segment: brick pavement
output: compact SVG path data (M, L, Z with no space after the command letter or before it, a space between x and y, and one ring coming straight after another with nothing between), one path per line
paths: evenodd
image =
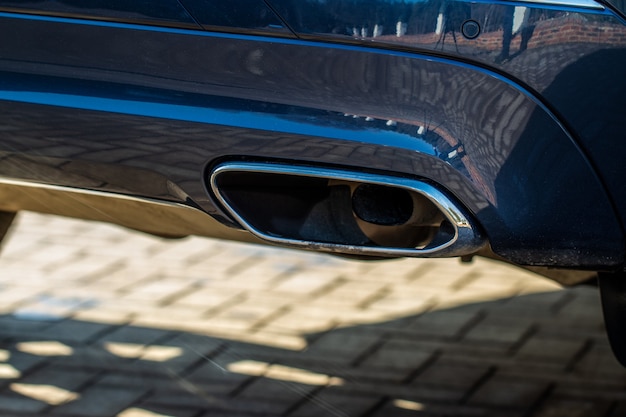
M386 417L390 416L615 417L626 415L626 372L614 361L605 338L597 293L593 288L563 289L530 273L481 259L467 265L454 260L405 260L368 263L344 260L329 256L197 238L168 241L106 225L31 214L22 214L0 257L0 416L110 417L307 416Z

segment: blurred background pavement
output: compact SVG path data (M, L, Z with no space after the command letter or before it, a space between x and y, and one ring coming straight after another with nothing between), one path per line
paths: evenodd
M537 275L487 260L462 265L458 260L400 260L367 262L344 260L332 256L198 238L166 240L102 224L22 213L3 246L0 263L0 416L187 417L224 416L344 417L449 416L548 417L626 417L626 371L613 359L604 332L597 289L589 287L564 289Z

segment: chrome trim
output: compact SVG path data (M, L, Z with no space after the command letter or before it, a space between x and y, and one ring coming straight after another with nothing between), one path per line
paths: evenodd
M320 251L350 254L392 257L445 257L460 256L474 253L484 246L486 242L463 210L436 188L422 181L399 177L334 169L264 163L231 162L221 164L212 171L209 179L211 190L230 215L239 222L241 226L260 239L274 244ZM421 249L359 246L296 240L269 235L257 229L239 215L220 191L217 180L220 175L227 172L239 172L280 174L357 182L397 187L418 193L426 197L441 210L444 215L454 228L454 235L449 241L434 247L428 247Z
M605 10L605 6L593 0L513 0L513 2L523 4L525 3L540 6L557 6L577 8L581 8L599 10Z

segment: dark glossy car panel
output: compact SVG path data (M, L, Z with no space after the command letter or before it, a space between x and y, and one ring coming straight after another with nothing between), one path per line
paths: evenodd
M622 70L626 62L626 29L623 18L606 9L599 3L591 1L570 2L566 5L544 3L476 2L387 2L333 1L331 6L320 9L314 1L276 0L272 2L301 37L339 41L350 41L440 54L486 66L525 86L543 100L570 130L605 182L621 213L626 213L626 187L620 186L621 155L625 150L623 142L615 143L614 138L621 136L626 84ZM468 38L468 24L475 24L479 34L474 38Z
M461 200L482 224L496 253L516 263L570 267L616 267L624 261L621 230L601 185L569 133L535 96L510 80L481 67L437 57L353 46L144 27L95 25L81 22L4 16L0 30L17 40L2 46L5 87L2 93L9 125L19 119L9 116L16 103L24 103L17 113L38 115L34 138L24 145L25 126L13 126L20 136L2 141L6 152L18 150L35 159L56 158L61 163L136 168L151 176L158 175L182 189L179 193L212 214L218 210L198 178L208 163L230 157L340 165L424 177L438 184ZM140 173L135 181L124 181L123 189L100 177L93 180L105 185L93 188L153 198L165 197L150 191L157 184L140 180ZM53 142L65 141L61 130L53 140L38 133L59 124L71 127L72 140L59 149ZM148 118L173 119L166 129L146 131ZM30 168L21 179L30 179L28 172L41 172ZM85 184L69 182L63 185L81 187ZM571 224L586 224L583 230Z
M626 187L622 186L626 145L623 138L626 85L622 72L626 61L626 27L621 16L606 5L588 0L540 2L386 1L195 0L136 2L102 1L0 1L0 210L34 210L107 221L165 236L195 234L250 241L264 241L363 256L396 256L409 250L415 256L486 255L524 266L562 268L564 273L541 271L566 284L582 282L598 271L622 274L625 258Z
M2 1L2 10L40 15L57 16L72 18L104 20L114 22L121 22L193 28L200 28L193 18L177 0L161 0L157 1L143 0L129 2L124 0L28 0L24 1Z
M272 32L276 35L295 37L293 33L281 18L274 11L268 3L262 0L211 1L203 0L183 0L184 7L191 12L199 24L206 30L253 33L257 32L262 33Z

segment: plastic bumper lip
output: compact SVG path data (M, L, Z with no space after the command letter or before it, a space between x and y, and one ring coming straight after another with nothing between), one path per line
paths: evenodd
M208 214L194 207L179 203L151 198L126 195L72 187L53 185L7 178L0 176L0 211L11 213L18 212L22 210L114 224L158 236L170 238L178 238L194 235L253 243L262 243L260 240L240 229L227 226L216 220Z
M336 169L319 168L277 164L236 162L222 164L212 171L209 179L211 189L219 201L234 218L247 230L255 236L265 241L278 245L323 251L356 255L391 257L446 257L461 256L475 253L487 244L478 230L477 226L461 208L440 191L431 185L420 181L406 178ZM220 177L229 173L248 173L271 174L332 180L360 182L364 184L385 185L417 193L429 199L443 214L448 222L452 225L453 231L447 239L435 239L434 243L415 248L376 246L367 246L300 239L287 236L278 236L257 227L239 211L221 188L219 182Z

